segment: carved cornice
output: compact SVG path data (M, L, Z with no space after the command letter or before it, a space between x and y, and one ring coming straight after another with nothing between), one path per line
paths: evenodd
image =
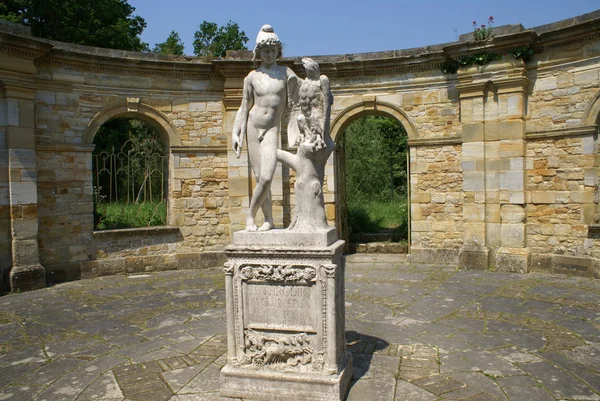
M160 76L193 79L221 79L220 75L214 72L211 64L185 61L143 59L144 54L139 54L140 58L126 57L111 57L107 54L90 54L73 50L55 49L50 54L37 60L37 64L54 68L65 68L103 73L113 73L127 75L150 76Z
M593 135L598 133L599 129L599 125L593 125L589 126L584 126L569 128L555 129L543 131L527 132L524 137L529 140L539 140L559 138L581 136Z
M230 60L225 59L221 60L213 60L212 62L216 70L222 77L226 78L244 78L252 70L256 68L258 64L250 60Z
M410 147L429 146L452 145L463 144L462 136L455 136L451 137L427 138L420 138L408 139L408 144Z
M537 34L531 30L498 36L493 36L489 41L474 41L464 42L448 45L443 48L444 55L447 57L458 58L461 56L473 54L485 51L490 52L502 53L510 49L517 47L526 47L536 42Z
M256 246L242 246L230 245L225 248L225 254L230 258L236 258L236 260L251 260L268 257L268 259L317 259L330 258L337 254L341 253L343 250L344 241L339 240L326 247L305 247L273 246L266 247Z
M567 46L576 43L592 41L597 41L600 37L600 19L597 18L589 21L574 25L545 32L540 34L535 49L536 53L544 52L554 48Z
M16 35L6 32L0 32L0 53L3 53L30 60L34 60L48 53L52 49L53 44L34 38L30 38Z
M321 61L316 58L314 60L320 63L322 73L330 77L336 77L340 78L358 76L386 75L390 75L431 70L439 70L444 62L443 54L438 51L434 53L427 53L416 55L395 57L384 59L379 59L333 62Z
M222 154L227 153L228 150L226 146L170 146L171 153L177 153L175 154L183 153L198 154L203 153L207 153Z

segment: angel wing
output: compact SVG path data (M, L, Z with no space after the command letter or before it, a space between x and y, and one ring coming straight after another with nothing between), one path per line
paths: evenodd
M320 78L321 87L323 98L323 138L327 143L330 139L330 123L331 107L333 104L333 95L330 86L329 78L325 75L321 75Z
M301 137L300 129L298 125L297 117L301 114L299 103L299 97L300 87L303 80L297 77L293 79L288 80L288 114L287 133L288 147L297 147L300 141Z

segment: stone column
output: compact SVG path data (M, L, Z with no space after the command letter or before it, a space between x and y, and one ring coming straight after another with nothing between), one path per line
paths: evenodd
M6 122L6 142L8 150L8 180L11 233L12 267L10 274L11 291L16 292L37 289L45 287L45 272L39 261L38 232L38 209L35 137L34 98L34 89L6 85L5 90Z
M460 83L457 87L459 97L463 131L462 160L464 201L463 208L464 229L463 236L463 245L459 253L459 264L460 268L484 270L489 267L489 249L487 245L486 224L486 179L485 162L486 158L485 135L484 98L486 82L472 83L472 75L463 79L459 78Z

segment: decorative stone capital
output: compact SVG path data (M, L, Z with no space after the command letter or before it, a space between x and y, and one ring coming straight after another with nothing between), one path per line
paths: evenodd
M233 274L235 267L235 263L230 262L226 262L223 268L225 275L229 275L229 276L233 275Z
M338 265L332 264L325 264L327 265L322 265L322 267L324 270L328 278L333 278L336 276L337 266Z

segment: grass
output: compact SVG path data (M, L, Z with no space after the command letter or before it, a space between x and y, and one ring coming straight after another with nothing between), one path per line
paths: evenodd
M371 233L394 232L406 236L408 229L408 218L407 203L405 200L391 201L379 201L373 200L367 201L358 199L348 200L348 223L351 233Z
M94 218L95 228L99 230L108 229L133 228L140 227L157 226L166 225L167 210L165 202L144 202L142 203L101 203L95 205Z

